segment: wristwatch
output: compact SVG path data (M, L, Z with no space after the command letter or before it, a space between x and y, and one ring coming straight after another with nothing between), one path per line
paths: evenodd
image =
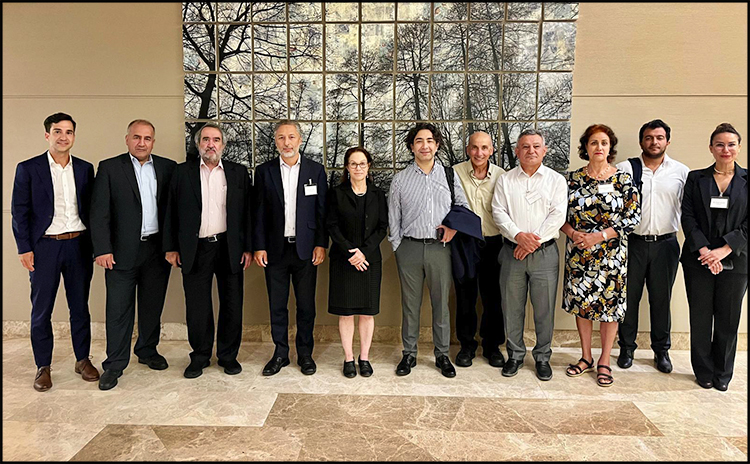
M608 235L607 237L606 231L602 231L601 233L604 240L605 241L609 240L608 239Z

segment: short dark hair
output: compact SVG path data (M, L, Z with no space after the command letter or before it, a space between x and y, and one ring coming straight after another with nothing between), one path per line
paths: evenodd
M639 133L639 144L643 139L643 135L646 129L652 129L663 128L666 133L666 137L667 141L670 141L671 133L671 129L663 120L659 119L655 119L646 123L640 128Z
M737 130L729 123L720 123L716 128L711 134L710 143L712 146L714 137L719 134L724 133L732 133L738 136L738 143L742 144L741 143L741 136Z
M52 124L58 123L66 120L71 122L73 126L74 132L76 128L76 124L72 117L66 113L58 112L47 117L44 121L45 132L49 134Z
M421 122L416 124L407 134L405 140L406 146L410 151L418 132L422 130L429 130L432 134L434 139L438 145L443 146L443 140L442 136L436 126L430 123Z
M368 165L372 165L373 161L372 155L363 147L356 146L348 149L345 154L343 164L344 162L344 172L341 178L341 184L346 184L350 183L350 178L346 169L350 158L354 153L359 152L363 153L367 159ZM367 178L372 181L373 179L372 174L369 170Z
M610 153L607 158L607 162L610 163L615 159L617 152L615 147L618 142L618 139L611 128L602 124L593 124L586 129L579 140L580 144L578 148L579 158L586 160L590 160L586 149L587 143L592 135L598 132L602 132L606 134L610 141Z
M147 125L151 127L154 134L155 136L155 128L153 124L149 121L144 119L136 119L132 121L131 121L127 127L127 131L129 132L130 128L134 126L135 125Z

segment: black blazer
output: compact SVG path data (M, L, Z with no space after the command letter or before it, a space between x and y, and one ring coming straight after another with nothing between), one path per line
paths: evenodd
M91 203L91 233L95 257L106 254L113 253L115 262L113 269L122 270L132 269L135 265L140 244L142 213L141 197L130 154L126 153L100 162L94 184ZM167 195L172 175L177 164L175 161L152 154L153 166L156 174L157 190L156 194L159 235L163 234Z
M189 273L192 269L197 252L202 210L202 198L200 174L200 158L178 164L173 174L169 190L164 225L163 252L176 251L180 253L183 273ZM251 203L251 179L247 169L242 165L226 160L222 160L226 178L227 188L226 203L227 225L226 237L229 255L231 273L239 273L242 269L241 261L243 252L252 252L251 229L252 224L250 211Z
M40 155L19 163L16 170L11 203L12 227L19 254L23 254L34 250L37 243L44 234L51 224L54 216L54 193L51 173L46 152ZM90 229L89 212L92 186L94 179L94 169L92 164L79 158L71 156L74 174L79 217L86 228ZM82 244L89 249L84 251L89 254L91 249L90 234L85 234Z
M709 246L709 241L714 225L710 220L711 216L710 205L714 165L704 169L691 171L688 176L683 194L681 222L685 237L681 258L682 265L701 266L698 260L699 249L705 246ZM748 218L747 205L748 201L747 170L740 167L735 162L735 172L729 198L729 209L727 213L727 228L731 231L722 237L726 243L732 248L732 253L727 257L733 260L734 270L723 271L743 274L747 274L747 260Z
M254 199L255 197L253 241L255 250L266 250L269 262L279 260L283 254L285 217L283 187L281 176L280 158L278 156L257 167L255 173ZM325 226L325 205L327 190L327 179L324 168L321 164L300 155L300 167L296 199L296 248L299 259L311 261L313 249L317 247L327 248L329 239ZM311 182L317 185L316 195L306 195L304 185Z
M347 260L353 255L348 250L356 247L351 240L354 234L356 214L356 198L349 182L332 188L327 194L326 220L327 228L332 240L330 259L343 259ZM364 242L359 248L370 263L383 261L380 250L380 244L387 234L388 220L387 202L384 191L368 180L365 198L365 219Z

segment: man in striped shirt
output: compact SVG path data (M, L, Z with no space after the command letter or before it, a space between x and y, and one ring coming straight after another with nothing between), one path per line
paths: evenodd
M389 192L389 239L395 252L402 291L402 325L403 357L396 370L398 376L408 375L416 364L417 345L420 328L419 323L424 281L427 281L432 307L432 326L436 365L445 377L455 377L456 372L448 357L450 339L449 292L452 279L450 243L457 231L441 224L450 210L452 199L444 168L434 156L442 142L442 136L433 124L419 123L408 132L405 142L415 157L414 162L395 175ZM458 176L454 176L455 203L468 208L468 204Z

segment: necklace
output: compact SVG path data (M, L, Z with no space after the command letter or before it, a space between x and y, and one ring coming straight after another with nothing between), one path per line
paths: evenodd
M609 166L605 167L606 168L599 173L600 174L592 175L589 171L588 166L585 166L584 168L586 175L596 180L603 180L609 177L605 174L609 171Z
M734 169L727 171L721 171L717 169L714 166L714 172L721 175L732 174L734 173Z

